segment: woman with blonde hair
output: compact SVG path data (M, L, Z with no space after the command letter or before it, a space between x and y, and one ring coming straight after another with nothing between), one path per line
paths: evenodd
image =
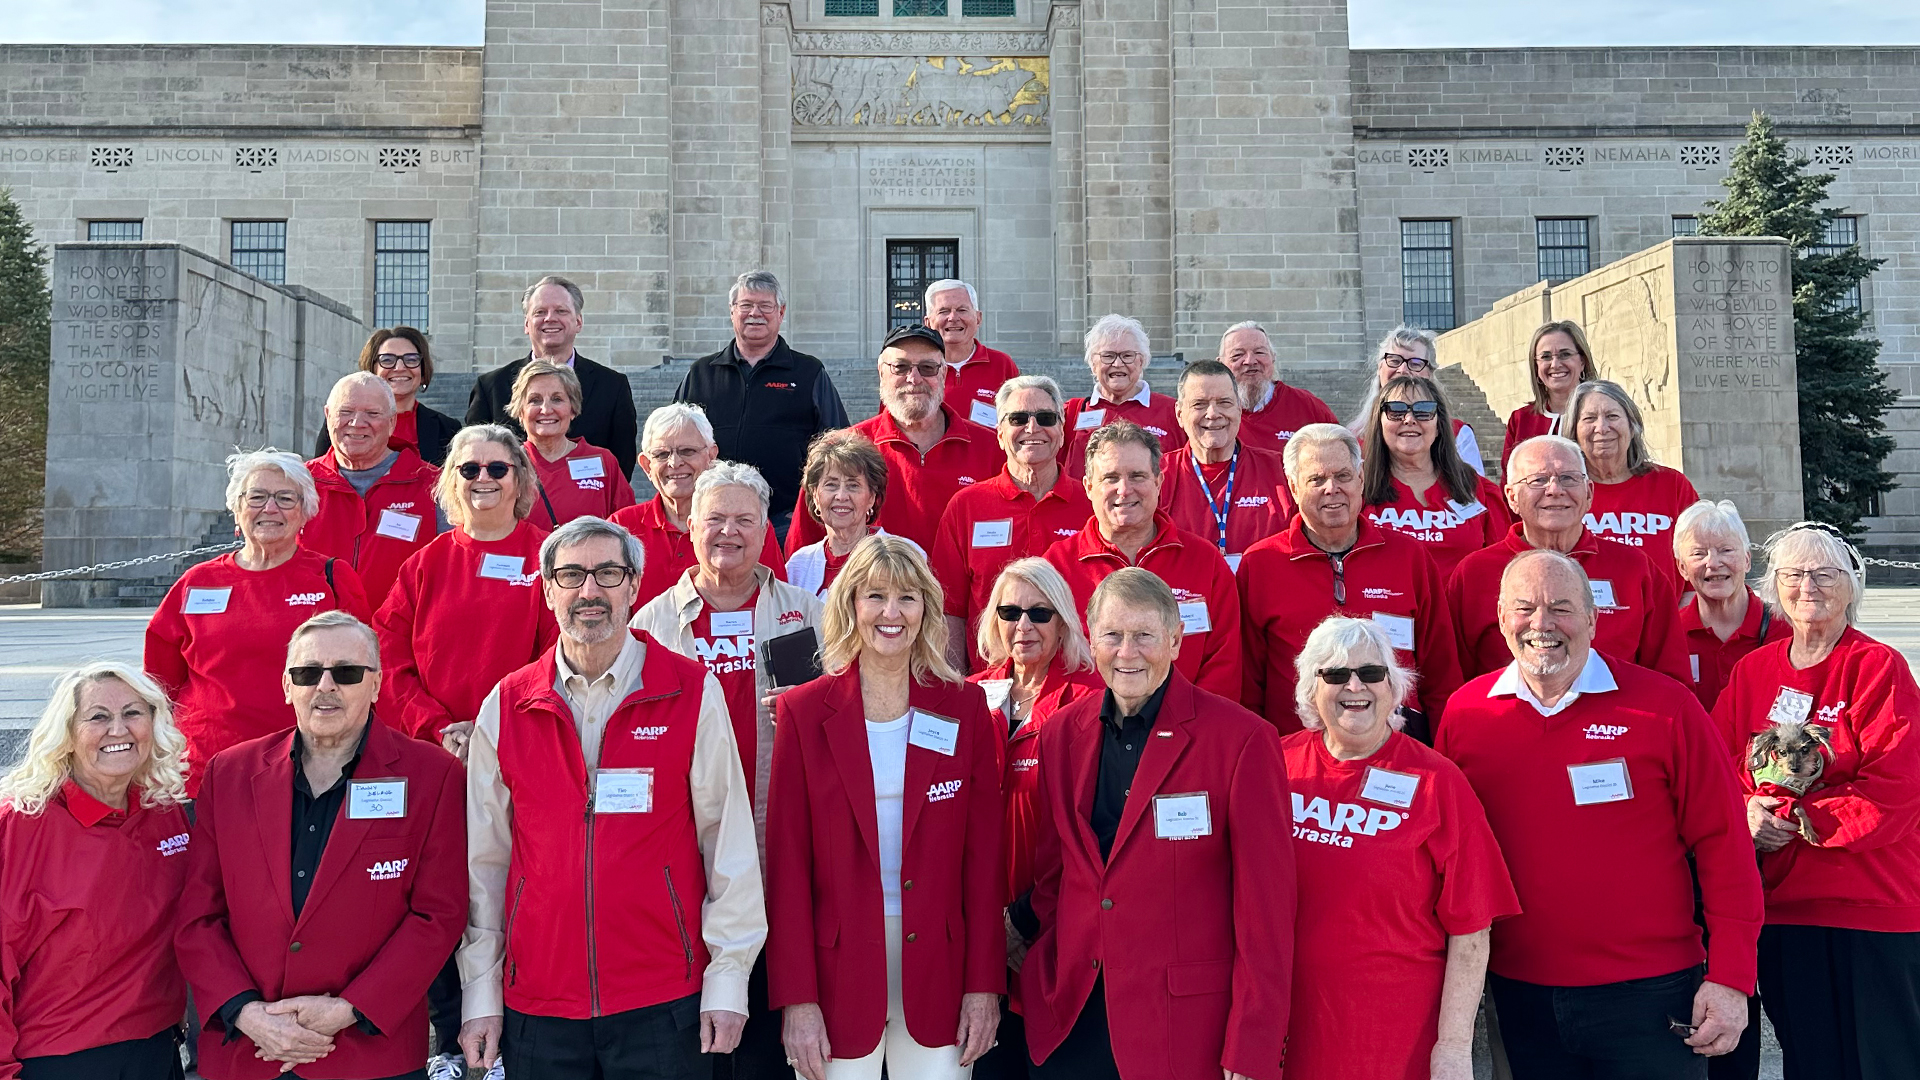
M636 501L628 478L611 452L568 434L583 407L584 397L579 378L572 369L535 358L522 368L513 384L508 410L527 436L523 447L537 474L536 499L530 518L539 529L549 532L565 522L584 516L607 518Z
M1553 433L1555 424L1568 409L1574 390L1580 383L1600 379L1589 344L1580 326L1570 319L1543 323L1532 335L1526 359L1533 400L1513 412L1507 419L1501 459L1502 470L1514 449L1528 438Z
M0 1076L47 1080L113 1077L128 1080L177 1080L181 1075L177 1026L186 1008L186 985L176 964L173 946L175 907L187 875L186 742L173 725L168 700L157 682L126 665L99 661L62 676L28 739L25 757L0 783Z
M822 621L822 676L779 697L766 835L770 1006L784 1009L783 1036L788 1058L805 1080L878 1080L882 1073L925 1080L958 1080L993 1043L1006 969L998 733L979 688L965 683L947 660L942 591L917 548L898 536L876 536L859 542L828 594Z

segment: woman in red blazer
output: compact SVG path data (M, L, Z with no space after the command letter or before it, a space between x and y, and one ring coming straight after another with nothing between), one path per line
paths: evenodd
M783 1010L787 1056L805 1080L878 1080L882 1073L925 1080L959 1078L993 1043L1006 964L1003 918L1002 816L998 762L1002 739L989 717L983 693L947 664L941 588L915 546L895 536L875 536L859 543L827 595L821 656L826 675L780 696L770 783L767 846L770 1004Z

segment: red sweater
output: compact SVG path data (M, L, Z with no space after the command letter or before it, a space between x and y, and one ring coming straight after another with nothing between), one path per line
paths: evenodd
M1237 461L1200 465L1203 480L1195 475L1191 445L1164 455L1160 507L1183 530L1219 546L1220 528L1214 509L1227 499L1228 473L1233 472L1231 505L1226 506L1226 553L1229 564L1237 570L1241 555L1256 542L1283 531L1297 510L1286 482L1282 453L1240 443L1236 448Z
M1713 710L1735 664L1762 644L1791 638L1791 626L1785 619L1776 615L1767 618L1767 610L1758 596L1749 589L1748 612L1741 625L1730 638L1723 642L1713 631L1702 624L1698 603L1691 592L1686 595L1679 610L1680 626L1685 638L1693 690L1704 708ZM1761 631L1763 620L1767 626L1763 641Z
M1902 653L1849 627L1826 659L1806 669L1794 669L1789 660L1790 640L1760 646L1737 664L1713 714L1729 749L1742 759L1752 736L1770 725L1769 712L1784 689L1811 695L1807 718L1830 733L1833 754L1816 789L1798 800L1820 841L1817 847L1796 838L1780 851L1760 856L1768 888L1765 920L1770 924L1812 925L1900 933L1920 932L1920 741L1913 728L1920 711L1920 690ZM1739 769L1748 793L1755 787L1743 761Z
M1604 539L1640 549L1678 590L1679 576L1673 549L1673 526L1681 512L1700 499L1698 492L1680 471L1655 464L1646 472L1617 483L1593 483L1592 504L1583 521L1588 531Z
M1679 629L1674 590L1644 555L1620 545L1602 542L1584 531L1569 556L1581 564L1593 585L1598 609L1594 648L1661 672L1686 686L1693 683L1683 635ZM1464 557L1447 582L1447 593L1461 641L1460 658L1467 678L1505 667L1513 658L1498 623L1497 604L1501 576L1513 556L1533 548L1516 522L1500 543Z
M1091 396L1071 399L1067 403L1064 418L1068 438L1061 457L1063 470L1077 482L1085 476L1085 448L1094 431L1106 424L1121 420L1131 421L1153 433L1160 442L1163 455L1185 445L1186 438L1177 421L1175 400L1170 397L1148 391L1148 401L1142 402L1135 398L1117 404L1103 399L1094 402Z
M1396 498L1392 503L1369 506L1366 516L1375 525L1389 528L1422 543L1444 580L1466 556L1501 541L1513 523L1500 488L1483 477L1478 477L1475 498L1467 505L1457 505L1451 500L1444 485L1436 483L1425 492L1424 502L1405 484L1395 478L1392 483Z
M360 572L370 604L382 604L402 564L411 554L429 544L437 535L438 517L433 492L440 471L421 460L415 450L402 450L388 472L362 496L340 472L335 449L306 463L320 494L320 510L301 531L301 546L344 560Z
M143 669L165 687L175 706L175 721L189 745L188 793L197 794L202 768L216 753L238 743L292 726L295 717L280 683L291 631L317 613L339 609L371 623L372 613L359 575L343 557L332 560L332 583L327 580L327 557L303 548L278 567L258 572L241 569L232 552L191 568L175 583L151 618L145 634Z
M1244 668L1241 702L1286 733L1301 730L1295 702L1295 660L1313 629L1333 614L1372 619L1397 638L1399 662L1418 671L1420 677L1408 705L1425 713L1431 728L1437 728L1448 698L1461 682L1456 635L1442 579L1420 543L1362 520L1356 541L1342 561L1346 604L1337 604L1332 557L1311 544L1298 517L1285 532L1257 543L1246 553L1238 579L1243 622Z
M1551 986L1590 986L1667 974L1708 960L1707 979L1752 993L1762 912L1760 884L1734 772L1709 718L1685 687L1655 672L1608 657L1616 690L1587 692L1550 718L1514 694L1490 695L1500 674L1481 675L1456 692L1435 746L1461 768L1479 796L1508 862L1524 913L1494 927L1490 970L1504 977ZM1631 798L1576 806L1570 767L1623 761ZM1694 876L1687 854L1695 856L1710 945L1704 949L1694 915Z
M1313 423L1338 423L1336 416L1320 398L1306 390L1276 381L1267 405L1260 410L1244 413L1242 420L1242 437L1252 443L1278 452L1298 429Z
M925 454L904 434L893 416L885 411L852 427L875 443L887 463L887 495L875 522L887 532L913 540L924 550L932 550L941 516L951 499L964 488L999 474L1005 459L993 431L966 420L949 404L941 405L947 427L942 437ZM798 496L785 544L788 555L826 536L823 527L806 510L804 491Z
M961 365L947 364L943 399L965 418L990 429L998 427L995 399L1000 386L1007 380L1020 375L1019 369L1009 354L986 346L976 340L974 349L968 360Z
M616 511L634 504L634 493L612 453L577 438L571 451L554 461L545 461L529 439L523 447L535 467L540 487L527 520L544 532L550 532L558 525L586 515L610 519Z
M1001 569L1018 558L1042 555L1055 541L1076 535L1092 517L1089 502L1081 485L1061 474L1053 487L1038 500L1015 484L1004 467L991 479L961 489L946 506L927 559L943 589L944 614L967 619L970 653L974 630Z
M71 1054L117 1042L148 1038L178 1023L186 1006L186 985L174 958L173 937L177 902L186 878L189 829L182 807L142 808L140 788L128 788L128 811L113 810L68 780L38 815L29 816L10 806L0 810L0 1023L0 1080L19 1078L22 1058Z
M1557 420L1557 416L1540 412L1530 403L1516 410L1507 418L1501 458L1501 473L1505 476L1505 465L1515 447L1527 439L1552 433L1553 426Z
M1102 537L1097 521L1091 519L1077 535L1055 542L1044 555L1062 574L1071 589L1083 628L1086 606L1099 582L1115 571L1133 565L1157 574L1173 591L1187 625L1175 667L1198 687L1236 700L1241 684L1241 612L1233 574L1214 546L1176 528L1164 513L1155 513L1156 537L1131 561Z
M668 522L662 498L657 495L651 499L616 511L610 520L631 532L642 545L645 564L640 575L636 610L677 582L685 570L697 564L689 532L675 528ZM773 570L781 580L786 580L784 559L770 521L766 529L759 561Z
M437 743L446 725L475 720L482 702L501 678L538 659L558 642L555 616L546 606L539 576L539 548L547 533L524 520L500 541L479 542L460 529L446 533L408 560L376 619L384 671L378 716L409 735Z

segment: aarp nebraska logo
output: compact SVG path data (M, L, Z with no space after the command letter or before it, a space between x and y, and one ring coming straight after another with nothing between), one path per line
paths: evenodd
M785 611L780 614L777 619L777 626L783 626L801 623L804 618L803 614L799 611Z
M583 478L575 481L577 487L581 490L604 490L604 484L602 480L589 478Z
M160 841L155 850L163 857L169 857L186 851L189 845L190 839L190 833L180 833Z
M1612 741L1629 732L1630 728L1624 725L1590 724L1582 731L1586 738L1592 740Z
M327 594L320 592L306 592L289 595L286 602L291 606L313 606L326 599Z
M666 725L644 725L635 728L632 733L635 738L641 740L659 740L670 728Z
M927 799L929 803L948 800L957 797L965 781L957 779L931 784L928 790Z
M389 504L384 508L397 511L411 510L415 505L415 501L406 501L404 502L396 502Z
M371 881L381 881L396 880L401 877L409 862L407 858L375 862L368 870Z

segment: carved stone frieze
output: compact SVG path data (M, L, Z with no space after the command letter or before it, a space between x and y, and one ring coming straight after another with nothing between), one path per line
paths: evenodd
M1049 60L1044 56L948 55L892 56L794 56L792 64L792 115L796 129L966 129L970 131L1034 132L1047 130L1049 104Z

